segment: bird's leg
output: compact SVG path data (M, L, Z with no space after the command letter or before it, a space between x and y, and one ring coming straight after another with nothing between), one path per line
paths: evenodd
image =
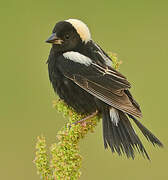
M88 116L78 121L73 123L73 124L82 123L89 119L94 117L98 114L98 110L95 111L95 112Z

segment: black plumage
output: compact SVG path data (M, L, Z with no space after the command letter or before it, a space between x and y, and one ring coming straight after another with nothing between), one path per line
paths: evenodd
M52 45L47 63L48 63L49 78L53 86L54 90L65 103L75 109L78 113L87 114L85 115L91 114L97 111L102 116L103 128L103 136L105 148L110 147L112 152L116 152L120 155L125 154L129 157L135 158L134 152L136 150L144 155L149 159L149 157L145 149L133 128L130 122L129 118L131 118L139 128L147 139L154 145L162 146L162 143L148 130L134 117L142 118L142 115L139 104L133 98L129 90L131 86L126 77L111 67L112 62L110 58L92 39L88 28L83 22L73 19L69 19L69 20L58 22L55 26L51 37L46 41L53 44Z

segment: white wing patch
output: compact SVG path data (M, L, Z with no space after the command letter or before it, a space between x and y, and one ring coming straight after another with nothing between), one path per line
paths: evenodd
M69 19L64 21L71 23L76 30L80 37L81 37L82 41L84 41L86 44L90 39L91 41L91 35L89 29L86 24L79 20L75 19Z
M89 58L83 55L78 52L72 51L68 51L70 52L63 53L63 56L67 59L68 59L77 63L83 64L87 66L88 66L92 64L92 60Z
M117 110L115 108L111 107L110 110L110 116L112 123L116 126L118 126L119 119L119 115Z

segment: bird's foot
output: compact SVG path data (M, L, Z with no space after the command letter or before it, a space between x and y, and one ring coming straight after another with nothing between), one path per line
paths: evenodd
M87 125L86 119L87 120L94 117L98 114L98 110L95 111L95 112L90 115L89 115L86 117L80 120L73 123L71 124L75 124L75 125L79 123L84 127ZM70 125L70 127L71 127L71 126Z
M97 109L95 112L88 116L80 120L73 123L73 124L82 123L87 123L85 121L96 116L98 113Z

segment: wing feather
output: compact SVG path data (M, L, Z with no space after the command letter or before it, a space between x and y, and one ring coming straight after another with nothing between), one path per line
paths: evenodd
M86 91L104 102L122 111L134 116L138 117L142 117L142 115L140 109L138 105L134 100L130 93L126 90L131 87L129 82L127 80L122 74L110 67L106 65L100 65L93 62L88 65L81 63L81 61L72 59L73 60L64 58L66 57L60 56L57 63L61 72L68 78L70 79L79 86ZM78 54L78 58L80 58L79 53ZM83 56L82 54L82 58L84 58ZM73 57L71 58L75 58L77 57Z
M122 111L135 116L138 117L142 117L141 112L135 107L134 106L131 102L129 98L124 92L124 90L120 91L120 93L115 93L111 91L105 87L101 86L101 85L91 81L80 75L73 75L73 78L69 78L72 80L79 86L94 96L106 103Z

